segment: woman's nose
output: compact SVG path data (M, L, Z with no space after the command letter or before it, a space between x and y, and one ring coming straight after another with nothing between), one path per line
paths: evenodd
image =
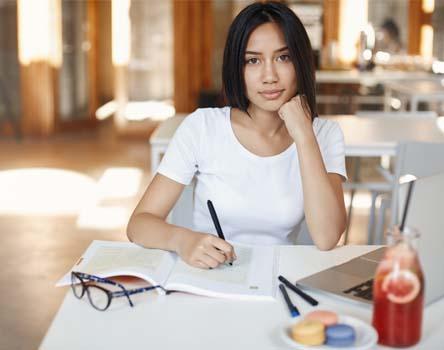
M263 83L273 83L277 82L278 78L278 77L274 63L275 62L269 61L265 61L265 63L263 66L262 79Z

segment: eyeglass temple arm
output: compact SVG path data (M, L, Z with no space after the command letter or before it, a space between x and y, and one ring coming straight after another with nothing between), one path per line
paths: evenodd
M129 290L126 290L127 294L130 295L137 294L142 292L147 291L158 288L162 288L160 289L165 290L162 286L158 285L157 285L153 286L145 287ZM112 293L113 297L118 297L125 296L125 293L122 291L115 291L113 292Z

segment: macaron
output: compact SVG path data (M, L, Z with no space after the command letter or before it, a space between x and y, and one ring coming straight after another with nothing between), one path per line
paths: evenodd
M319 345L323 344L325 340L325 327L323 323L319 321L315 320L302 320L293 326L291 330L292 339L304 345L308 345L312 346Z
M335 324L338 323L338 315L335 313L331 311L321 310L316 310L309 313L305 316L305 319L312 320L316 320L321 322L327 327Z
M325 334L326 334L326 344L330 346L341 347L346 347L354 344L356 337L354 328L348 325L339 323L331 326L327 327Z

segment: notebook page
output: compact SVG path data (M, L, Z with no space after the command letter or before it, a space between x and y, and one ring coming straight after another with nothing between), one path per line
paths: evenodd
M93 241L86 251L76 264L56 285L58 286L70 284L70 271L77 271L97 275L102 277L121 276L125 275L138 277L148 281L153 284L164 284L176 260L175 256L169 252L157 249L147 249L129 242Z
M273 299L275 294L275 290L273 281L276 277L277 251L276 247L262 246L254 246L238 245L234 244L234 248L238 259L234 261L232 266L223 264L214 269L202 269L193 267L188 265L179 258L169 277L166 285L166 289L177 290L209 296L239 299Z

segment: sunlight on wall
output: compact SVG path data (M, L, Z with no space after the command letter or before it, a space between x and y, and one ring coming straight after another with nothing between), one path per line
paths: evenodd
M424 13L432 13L434 10L435 5L435 1L433 0L422 0L422 9Z
M433 37L434 33L433 28L432 26L427 24L428 25L422 25L421 28L421 41L420 50L421 56L428 58L431 58L433 55Z
M18 18L18 28L19 60L22 64L26 65L36 61L46 61L57 67L61 66L62 59L61 18L60 20L61 8L61 2L56 0L18 0L17 12Z
M127 65L129 61L131 40L129 11L130 7L130 0L112 0L112 61L114 65Z
M360 31L364 29L367 24L368 19L368 15L367 11L368 7L367 0L342 0L340 3L340 24L339 33L340 55L340 60L345 63L350 64L356 59L357 51L357 43L359 39Z

